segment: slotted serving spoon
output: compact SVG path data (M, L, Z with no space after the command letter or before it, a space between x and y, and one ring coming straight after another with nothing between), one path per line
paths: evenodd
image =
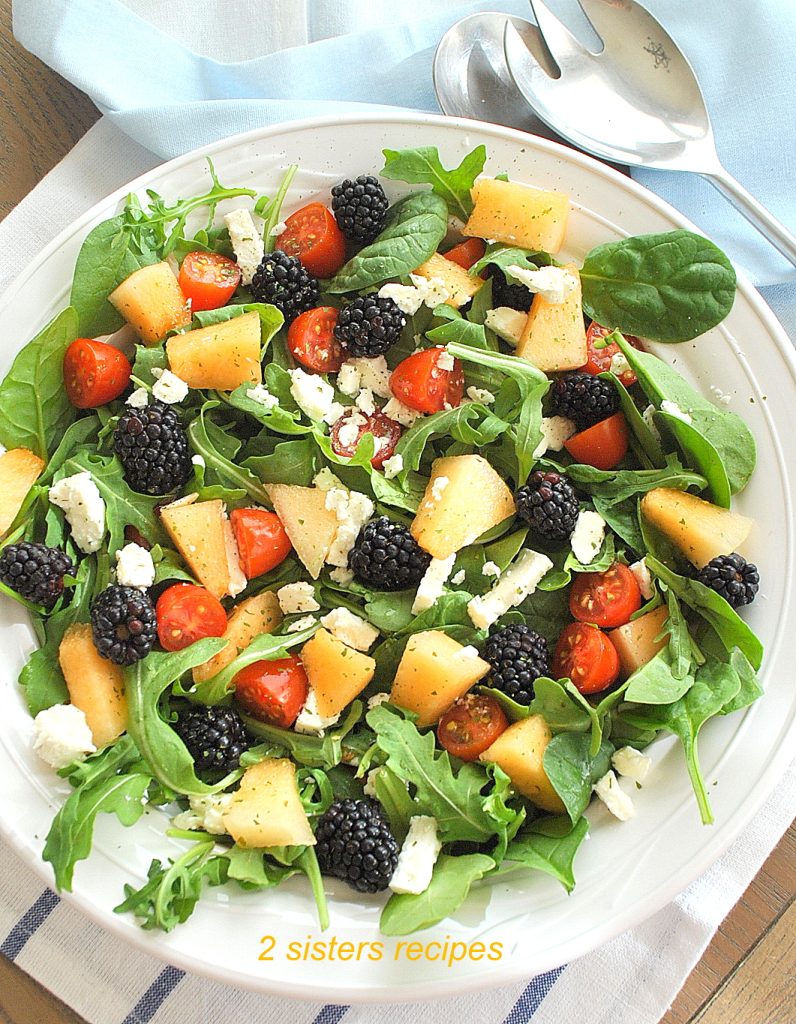
M550 61L558 74L551 74L535 56L509 20L505 24L504 41L506 63L516 85L538 117L574 145L604 159L633 166L694 172L708 179L790 262L796 266L796 237L764 208L722 165L717 153L709 115L696 75L680 49L657 20L634 0L577 0L603 47L596 53L588 48L560 21L543 0L529 0Z

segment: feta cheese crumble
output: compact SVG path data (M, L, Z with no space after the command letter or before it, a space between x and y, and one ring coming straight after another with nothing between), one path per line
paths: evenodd
M626 777L641 784L646 778L652 765L652 760L631 746L624 746L614 752L611 758L612 767L622 776Z
M392 479L396 477L403 471L404 467L403 458L401 454L396 454L385 460L382 467L384 475L387 479Z
M193 454L191 461L194 466L201 468L206 468L206 463L204 458L199 454Z
M412 285L406 285L389 283L382 286L378 293L378 297L392 299L403 313L413 316L423 304L432 309L450 299L451 294L444 281L436 277L430 279L416 274L409 274Z
M56 770L63 768L77 760L82 760L89 754L97 750L84 712L72 704L58 704L39 712L34 720L34 731L35 735L33 749L42 760Z
M440 370L451 372L455 369L455 361L453 356L446 349L441 353L437 359L436 367Z
M444 491L450 482L448 476L439 476L434 479L431 490L431 495L434 502L439 502L441 499Z
M727 405L732 401L732 397L729 393L724 393L720 388L715 385L710 385L710 390L715 396L716 400L722 404Z
M306 702L295 722L293 727L296 732L311 735L323 736L326 729L336 724L340 717L340 713L330 716L323 716L318 712L316 692L310 689Z
M343 586L346 586L352 582L354 578L354 575L352 571L343 567L336 567L330 571L330 578L335 582Z
M126 401L126 405L130 406L131 408L140 409L147 407L149 399L149 395L147 389L143 387L140 387L133 391Z
M690 414L686 411L682 410L676 402L666 399L661 402L660 410L678 419L687 424L691 424L693 422Z
M223 818L225 812L229 807L234 795L230 792L221 794L193 795L189 797L189 809L177 815L172 821L172 826L178 829L192 830L202 830L212 835L223 835L227 833Z
M379 631L364 619L343 607L338 607L321 618L321 624L340 641L347 646L359 651L367 651L379 637Z
M373 515L375 508L373 501L367 495L354 491L347 491L336 488L327 492L326 508L335 512L339 524L326 558L326 563L342 568L348 568L348 556L363 526Z
M225 216L224 220L229 232L230 240L242 276L241 280L244 285L251 285L252 278L264 256L264 242L248 209L242 208L231 212Z
M153 585L155 578L155 568L150 551L135 543L129 543L116 552L116 573L117 581L120 585L138 588L147 588Z
M281 587L276 594L281 611L286 615L314 612L320 610L320 606L316 599L313 586L306 582L296 582Z
M578 279L571 271L564 268L549 266L542 267L537 270L532 270L515 265L506 267L506 275L525 286L530 292L539 294L545 301L551 304L562 304L578 287Z
M575 557L581 565L589 565L598 556L605 537L606 524L604 519L596 512L588 510L581 510L570 540L571 549Z
M389 702L390 694L387 692L380 692L368 698L367 705L368 710L371 710L376 707L381 705L381 704Z
M367 416L372 416L376 410L373 393L371 389L367 388L363 388L356 397L355 404L358 409Z
M650 600L654 595L655 591L652 576L646 564L646 559L643 558L629 565L630 570L633 574L638 584L642 597L646 600Z
M527 323L527 314L509 307L497 307L486 312L485 326L510 345L516 347L519 343Z
M376 357L359 357L349 360L344 366L351 365L359 375L358 388L369 388L376 396L389 399L392 395L390 387L390 371L385 356L381 355Z
M332 410L334 403L334 388L319 375L308 373L299 367L290 371L291 381L290 392L299 407L312 421L323 421Z
M511 608L518 606L531 594L535 591L540 581L553 565L552 561L545 555L529 549L524 549L487 594L474 597L468 604L468 614L476 628L487 629Z
M360 429L367 425L367 418L359 412L350 412L346 417L345 421L339 428L337 435L338 441L341 446L345 448L351 448L355 447L360 434Z
M577 427L573 421L563 416L553 416L551 417L543 417L541 424L542 438L533 453L534 459L539 459L549 450L558 452L564 447L564 443L577 432Z
M632 800L621 788L613 770L609 770L593 787L593 791L610 812L614 816L621 821L626 821L634 816L635 810Z
M411 427L423 414L405 405L400 400L393 396L382 409L384 415L407 427Z
M265 384L260 383L246 390L246 397L255 402L262 405L268 410L278 407L279 403L278 398L271 393Z
M287 627L287 632L292 633L299 632L315 625L318 621L316 617L311 615L308 615L296 620Z
M631 370L631 367L624 353L619 351L612 356L609 368L611 373L618 376Z
M487 389L479 388L475 386L469 386L466 392L467 396L471 401L487 405L494 403L495 399L495 395Z
M360 390L361 383L361 374L357 367L351 362L347 361L341 367L338 373L336 382L337 388L342 394L351 397L355 396Z
M432 607L441 595L445 584L452 571L456 556L455 553L443 559L433 558L419 584L411 610L412 615L416 615Z
M450 581L452 585L456 586L460 586L464 581L466 577L466 572L464 569L460 569L452 576Z
M188 384L167 368L160 376L152 388L153 397L168 405L178 404L186 398L189 392Z
M651 405L646 406L642 413L642 418L645 423L656 440L660 440L660 433L654 419L654 415L656 411L654 406L650 404Z
M437 821L433 816L419 815L410 817L409 830L400 851L395 871L389 883L390 888L394 893L419 894L427 889L431 881L433 869L440 852L442 844L437 835Z
M501 568L493 561L486 561L482 567L482 575L489 577L499 577L501 574Z
M74 542L84 553L89 554L99 550L105 531L105 503L94 480L89 472L85 471L60 480L49 489L49 501L63 510L71 529Z

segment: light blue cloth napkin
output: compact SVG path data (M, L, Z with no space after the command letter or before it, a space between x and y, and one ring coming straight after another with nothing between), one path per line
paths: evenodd
M444 31L463 15L490 8L530 18L529 5L522 0L490 0L462 6L443 0L293 0L49 0L45 16L40 0L14 0L14 31L25 46L92 97L102 111L139 143L166 158L235 132L297 118L397 106L437 111L430 70L434 48ZM784 222L796 230L796 0L752 0L740 5L720 0L647 0L647 4L686 52L700 77L713 118L719 150L729 170ZM796 271L705 182L693 175L640 171L636 178L671 202L725 249L759 286L796 282ZM796 325L796 287L769 294L791 329ZM557 9L563 14L576 0L558 0Z

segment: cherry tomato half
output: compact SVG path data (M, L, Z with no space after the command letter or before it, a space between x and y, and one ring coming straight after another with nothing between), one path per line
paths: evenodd
M100 407L118 397L127 388L132 370L130 362L123 353L111 345L94 339L78 338L69 345L64 357L63 370L65 389L72 404L81 409Z
M241 281L241 270L234 261L220 254L194 250L186 255L180 268L179 285L186 298L190 300L192 312L216 309L226 305Z
M440 745L451 754L465 761L475 761L508 727L509 723L506 714L493 696L468 693L458 698L452 706L440 719L437 729L437 735Z
M629 442L629 434L626 420L622 412L618 412L589 428L574 435L564 442L564 446L576 461L603 470L613 469L620 463L627 453Z
M586 333L587 349L587 361L580 371L595 375L611 370L611 363L614 356L622 353L617 343L612 343L602 348L598 348L594 345L613 331L592 321ZM628 387L637 382L636 374L629 368L617 375L622 384ZM625 340L633 347L643 351L642 346L638 338L626 335Z
M371 433L376 443L376 451L370 462L373 468L381 469L387 459L392 457L402 433L402 426L379 411L367 416L354 410L347 412L336 421L331 430L332 449L338 456L349 458L353 457L361 439L366 433Z
M558 639L552 663L553 676L558 679L568 677L582 694L601 692L617 680L620 668L618 654L609 638L596 626L580 622L574 622L565 627Z
M641 607L641 595L639 586L634 575L626 565L617 562L604 572L576 574L569 598L570 612L575 619L605 628L617 627L628 622L632 614Z
M314 372L320 373L337 372L342 366L345 356L342 348L333 334L339 311L333 307L318 307L306 311L293 320L288 329L288 346L293 357L304 367Z
M156 604L157 631L161 646L168 651L179 651L202 638L222 636L227 629L227 615L219 600L203 587L191 584L179 583L170 587L162 593Z
M251 508L234 509L230 514L230 520L237 544L241 566L247 579L252 579L269 571L282 563L292 549L290 540L277 514L264 509Z
M295 655L282 659L257 661L242 669L233 679L236 700L247 713L261 721L269 722L282 728L288 728L293 725L307 699L308 691L308 680L303 666L299 658Z
M464 269L468 270L483 257L486 249L485 243L482 239L476 238L469 238L455 246L444 254L445 258L455 263Z
M439 366L440 360L449 355L444 347L437 346L414 353L402 361L393 371L390 378L390 386L394 395L407 406L422 413L434 413L460 405L464 392L464 375L460 360L453 359L453 369L444 369Z
M324 205L318 202L312 202L287 218L285 222L286 230L278 236L278 247L289 255L298 257L305 268L313 275L320 278L328 278L333 276L345 261L345 239L332 214Z

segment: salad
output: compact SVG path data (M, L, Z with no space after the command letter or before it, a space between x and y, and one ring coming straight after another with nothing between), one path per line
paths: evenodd
M574 859L589 829L586 808L596 798L619 820L629 819L652 762L645 750L661 734L679 738L703 823L713 821L696 745L706 720L743 709L760 696L761 643L737 611L759 591L758 571L740 552L754 523L729 507L755 469L754 437L721 396L710 402L645 347L645 340L674 343L696 338L727 316L735 294L734 269L712 242L682 229L597 245L579 266L565 258L569 197L485 173L486 151L481 145L450 170L432 147L385 152L384 168L342 182L281 221L293 167L271 197L222 185L211 166L208 192L170 204L152 190L88 233L76 263L70 305L21 350L0 387L0 590L29 609L39 644L20 674L36 753L73 787L49 830L43 853L61 890L71 888L76 864L89 856L97 814L114 814L125 827L152 812L183 851L166 863L154 858L145 883L127 885L117 908L150 928L171 929L188 918L206 888L225 884L259 892L304 874L326 928L325 875L382 900L381 932L399 936L434 925L457 910L473 884L523 868L546 872L572 891ZM417 186L391 203L379 178Z

